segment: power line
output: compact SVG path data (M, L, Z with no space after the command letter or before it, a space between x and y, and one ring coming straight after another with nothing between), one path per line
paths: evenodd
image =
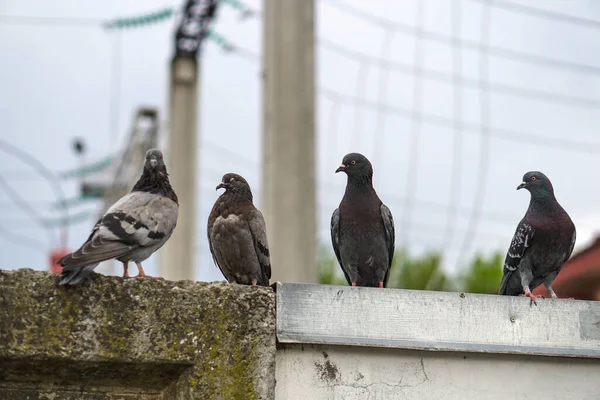
M63 204L67 201L60 181L52 171L44 165L41 161L15 146L1 139L0 140L0 149L12 156L31 166L37 172L46 179L49 184L54 191L58 202ZM68 242L68 228L69 212L68 207L64 207L64 223L62 224L60 245L66 246Z
M510 3L510 2L494 0L495 1L485 0L471 0L474 1L490 5L496 8L502 9L516 13L524 14L554 22L560 22L575 25L579 27L586 26L591 28L600 29L600 21L592 19L565 14L546 10L517 3Z
M489 129L491 137L510 142L529 144L539 147L544 147L561 150L591 154L596 154L600 153L600 143L567 140L567 139L558 138L501 128L495 128L465 121L460 121L464 131L480 134L482 129ZM343 94L329 88L323 87L319 87L319 93L327 97L336 98L349 104L354 104L359 101L363 106L376 110L382 109L389 114L404 118L410 118L414 111L397 106L383 105L364 99L358 99L350 95ZM422 120L432 125L444 127L452 129L455 123L454 119L435 115L422 113Z
M3 176L0 175L0 187L8 196L14 203L24 210L31 220L37 223L40 227L46 231L48 235L49 243L52 243L52 237L51 233L48 229L42 218L33 207L12 188L6 181Z
M360 63L359 70L357 74L356 85L356 92L358 98L364 98L366 94L367 83L368 79L367 78L370 71L369 65L365 63ZM364 108L362 108L357 104L355 105L354 120L354 131L352 143L353 147L357 148L360 147L361 129L363 120L364 112Z
M600 75L600 67L561 60L545 56L523 52L498 46L486 45L473 41L454 36L450 36L421 28L417 28L412 26L367 13L357 8L335 0L327 0L325 3L355 18L383 29L388 29L411 36L417 36L435 42L450 46L455 46L459 44L464 48L472 51L488 53L502 58L534 65L593 75Z
M412 199L417 190L418 178L418 170L420 154L419 147L421 135L422 121L423 81L422 76L416 76L413 82L412 104L413 112L411 116L411 130L409 144L408 164L406 174L406 191L407 197L403 208L402 217L402 227L401 231L404 238L404 243L403 247L408 248L408 238L407 233L410 232L410 228L412 217ZM424 47L418 37L414 38L414 52L413 56L416 69L420 71L424 61ZM415 25L419 27L424 25L425 9L423 1L418 1L416 6Z
M480 117L482 125L479 156L479 164L477 168L477 180L473 204L473 211L468 223L461 247L457 264L461 265L468 249L472 243L472 238L476 236L477 229L487 189L487 179L489 174L490 156L490 131L491 111L490 98L486 83L489 73L489 56L481 53L479 61L479 72L481 80L480 91ZM483 7L481 21L481 43L489 43L491 32L491 6L486 2Z
M332 101L330 112L328 118L328 127L327 143L326 147L328 154L332 156L334 148L337 143L338 123L342 104L337 101ZM332 182L334 178L333 174L330 173L328 181Z
M447 248L451 246L453 241L456 228L456 208L460 199L460 180L462 168L462 106L463 100L460 82L462 71L462 51L460 45L452 48L452 65L454 81L453 88L453 115L454 123L452 161L450 183L449 205L455 209L448 213L443 238L443 247ZM453 0L452 15L452 32L454 36L458 36L460 32L462 16L461 0Z
M18 245L24 246L45 254L45 250L43 249L47 246L43 242L32 239L30 237L17 234L10 231L6 229L2 226L0 226L0 238Z
M0 15L0 22L15 25L44 26L67 27L97 27L107 20L104 19L81 17L58 17L36 16L12 15Z
M324 48L330 51L362 63L379 64L382 68L395 70L399 72L416 76L421 76L429 79L454 85L459 84L465 87L477 89L480 84L480 79L475 79L462 76L458 77L454 74L402 63L389 61L371 56L334 42L326 38L319 38L319 44ZM508 95L540 101L566 105L584 107L596 109L600 107L600 100L578 97L516 86L502 83L492 82L487 82L488 90ZM462 47L459 42L453 49Z
M385 37L381 49L381 59L382 61L379 66L381 70L379 76L378 101L381 105L387 102L387 93L389 74L389 70L383 68L383 60L388 60L391 52L393 40L395 35L393 31L386 31ZM373 159L382 159L382 151L385 147L385 125L386 113L382 110L378 110L374 132L374 144ZM378 184L380 181L380 173L376 179Z

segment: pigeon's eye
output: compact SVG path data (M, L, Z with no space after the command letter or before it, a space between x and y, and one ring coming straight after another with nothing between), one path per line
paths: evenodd
M536 176L532 176L530 180L531 182L536 181L537 177L536 179Z
M236 179L232 177L232 179L231 177L229 181L232 182Z
M353 159L350 164L353 165L357 164L356 163L355 159L354 161Z

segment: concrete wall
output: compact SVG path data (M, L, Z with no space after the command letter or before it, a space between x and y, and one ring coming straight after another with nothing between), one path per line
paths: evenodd
M347 400L429 399L460 400L553 399L600 400L600 302L539 299L538 306L531 306L527 298L467 294L281 283L277 288L277 334L278 338L276 399Z
M144 279L124 279L94 275L91 281L80 287L66 288L56 286L57 277L48 273L20 270L16 271L0 271L0 399L22 400L103 399L125 400L136 399L272 399L274 387L275 337L275 304L272 289L236 286L223 283L212 284Z
M48 273L23 270L0 272L0 400L54 400L211 399L309 400L458 399L503 399L600 400L600 302L541 299L532 308L527 298L286 283L277 283L275 294L270 288L143 279L125 279L93 275L90 282L75 288L57 288L57 276Z

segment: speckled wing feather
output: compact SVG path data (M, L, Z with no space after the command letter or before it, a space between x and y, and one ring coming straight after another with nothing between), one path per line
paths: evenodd
M95 226L88 240L75 252L58 261L64 266L63 271L68 271L72 269L122 256L136 248L161 246L171 236L177 221L178 207L176 203L166 197L146 192L132 192L122 198L110 208Z
M519 224L515 232L506 256L503 269L504 275L500 287L499 294L504 294L506 290L507 284L513 272L516 271L527 250L531 245L535 232L534 228L523 219Z

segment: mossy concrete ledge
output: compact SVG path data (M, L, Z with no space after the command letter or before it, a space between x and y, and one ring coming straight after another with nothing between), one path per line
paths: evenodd
M148 279L125 279L94 274L88 282L79 287L57 287L57 276L49 273L23 269L14 271L0 271L0 399L22 400L129 399L224 399L273 399L275 382L275 297L271 288L250 287L217 283L176 282Z

